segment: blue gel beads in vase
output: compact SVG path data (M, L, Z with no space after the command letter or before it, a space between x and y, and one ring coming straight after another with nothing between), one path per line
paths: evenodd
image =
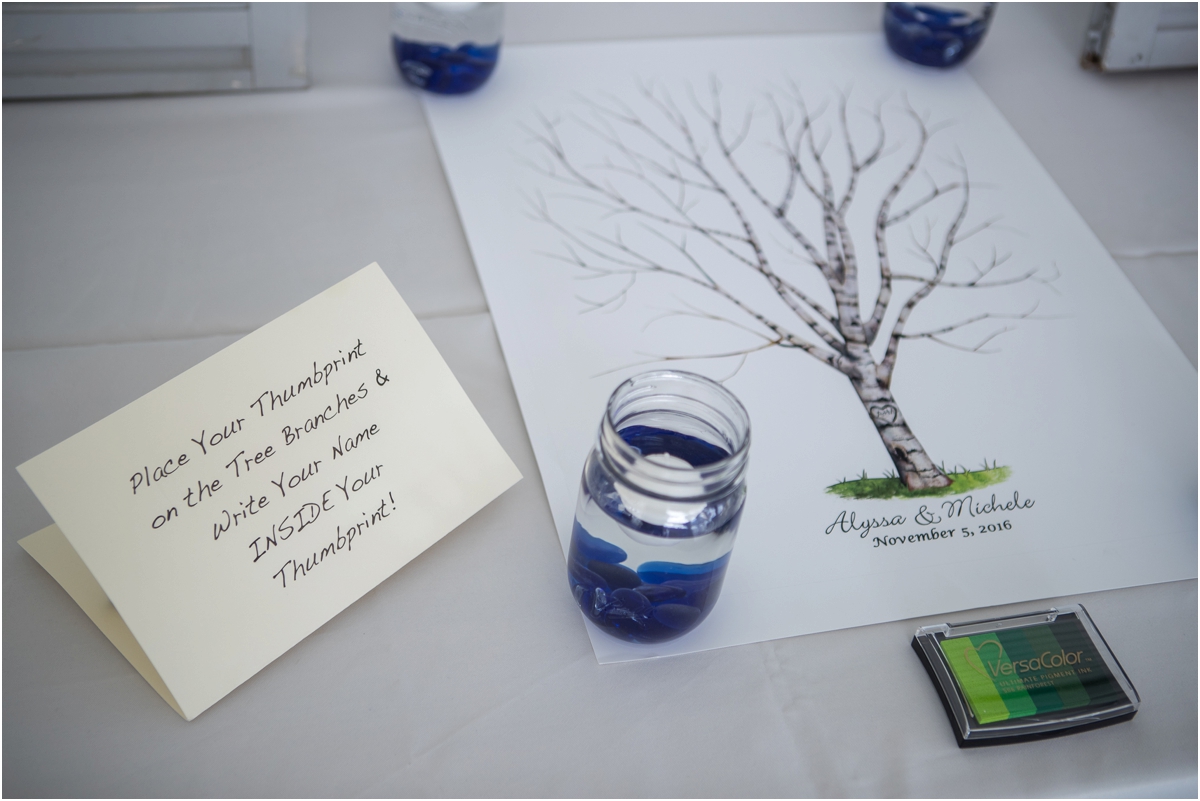
M658 643L678 637L697 627L711 612L723 586L746 495L745 475L750 443L749 417L744 407L725 387L700 375L665 369L642 374L620 384L609 399L594 445L585 462L568 551L568 582L572 596L587 621L607 634L632 643Z
M500 51L504 9L501 3L427 3L394 3L392 9L392 50L399 71L407 83L434 93L450 95L472 92L489 79L497 64Z
M696 627L712 610L723 583L743 505L744 486L740 484L703 502L676 504L674 510L667 509L665 523L642 519L637 513L646 514L647 506L636 506L630 489L621 490L600 463L588 460L568 556L568 576L572 594L586 618L610 634L632 642L653 643L673 639ZM633 425L619 431L620 439L644 456L664 454L698 469L730 457L727 450L694 436L650 426Z
M496 67L500 45L480 46L470 43L465 43L453 49L440 45L403 41L393 35L393 53L402 75L408 83L435 93L444 94L462 94L476 89L486 81Z
M884 30L888 44L895 53L912 62L930 67L949 67L961 63L977 48L988 28L995 9L995 3L982 3L954 5L904 3L885 3L884 18Z
M605 563L590 558L584 542L595 539L576 520L569 557L568 575L573 595L583 612L592 622L618 637L632 642L647 643L662 642L679 636L695 627L707 616L719 595L730 554L701 566L667 562L647 563L636 571L624 565Z

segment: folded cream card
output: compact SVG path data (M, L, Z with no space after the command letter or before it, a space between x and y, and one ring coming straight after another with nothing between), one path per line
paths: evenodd
M148 681L187 719L192 719L440 539L516 482L521 477L385 274L373 264L111 415L17 468L57 524L22 540L22 545L54 576Z

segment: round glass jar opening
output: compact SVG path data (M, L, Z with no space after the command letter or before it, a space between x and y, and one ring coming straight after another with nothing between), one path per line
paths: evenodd
M724 387L702 376L680 371L657 371L633 377L614 390L600 425L596 444L585 465L567 563L572 594L587 618L609 634L634 642L658 642L676 637L696 627L713 608L724 578L745 499L745 477L750 441L749 416L739 401Z
M655 371L636 376L620 384L610 397L598 434L598 447L610 470L635 490L667 499L699 499L722 491L742 479L747 463L750 440L749 415L738 399L723 386L703 376L681 371Z

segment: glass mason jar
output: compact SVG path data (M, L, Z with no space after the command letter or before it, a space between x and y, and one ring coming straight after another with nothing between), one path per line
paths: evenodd
M888 2L884 9L884 28L887 41L892 50L903 58L918 64L935 67L949 67L961 63L978 47L988 29L996 6L996 2L974 3L945 3L929 4Z
M623 382L610 397L594 446L584 466L568 558L569 586L586 619L615 637L640 644L671 640L695 628L711 611L720 593L743 509L750 438L749 415L736 397L719 384L696 374L670 370L645 373Z
M501 2L418 2L414 3L393 3L392 8L392 40L393 54L401 74L408 83L432 92L442 94L459 94L472 91L484 83L494 70L498 59L502 35L504 8Z

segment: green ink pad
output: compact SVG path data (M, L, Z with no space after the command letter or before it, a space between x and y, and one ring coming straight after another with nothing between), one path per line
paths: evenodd
M1072 605L1037 613L954 625L940 624L918 628L912 643L940 693L960 747L1003 743L1064 734L1130 719L1137 712L1139 696L1082 605Z

